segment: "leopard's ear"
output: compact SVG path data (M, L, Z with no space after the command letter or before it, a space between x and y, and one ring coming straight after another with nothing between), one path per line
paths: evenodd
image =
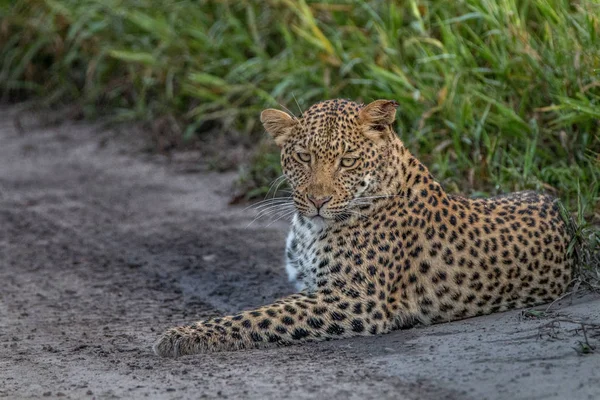
M292 129L298 122L297 120L285 112L274 109L266 109L260 114L260 119L265 129L273 138L276 144L281 148L289 137Z
M365 135L370 139L375 140L379 140L384 138L393 132L392 125L395 120L396 110L399 105L395 100L377 100L370 103L361 109L359 113L359 119L364 128Z

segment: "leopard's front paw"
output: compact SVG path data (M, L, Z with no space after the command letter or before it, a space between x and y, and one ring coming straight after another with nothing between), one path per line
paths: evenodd
M188 328L183 327L168 329L155 343L153 346L154 353L162 357L179 357L179 356L201 352L201 342L195 332L190 332Z

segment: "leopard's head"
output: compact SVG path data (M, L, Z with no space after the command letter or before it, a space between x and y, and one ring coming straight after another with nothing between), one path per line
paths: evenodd
M283 171L292 188L295 206L302 215L309 218L322 218L326 220L335 220L350 215L361 201L381 193L385 174L384 168L389 154L390 143L398 138L392 128L398 103L388 100L377 100L365 106L349 101L336 99L318 103L309 108L299 119L282 111L271 109L264 110L261 114L261 120L266 130L272 137L281 150L281 160Z

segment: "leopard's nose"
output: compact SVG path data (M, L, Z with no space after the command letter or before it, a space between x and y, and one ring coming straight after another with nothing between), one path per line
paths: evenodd
M332 199L332 196L316 197L315 197L311 195L307 195L308 200L318 209L322 208L321 207Z

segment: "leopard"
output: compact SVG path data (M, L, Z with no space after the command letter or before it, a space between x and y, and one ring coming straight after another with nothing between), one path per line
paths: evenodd
M471 198L447 193L429 171L406 147L394 128L399 103L393 100L376 100L366 105L348 100L334 99L320 102L307 109L298 117L277 109L265 109L259 117L265 129L280 150L282 169L291 189L291 201L295 210L286 242L285 269L298 292L264 306L227 316L213 318L167 330L152 347L158 356L173 357L201 353L272 347L388 333L394 330L457 320L552 302L565 292L573 277L574 259L569 250L571 235L557 199L550 195L529 191L488 198Z

